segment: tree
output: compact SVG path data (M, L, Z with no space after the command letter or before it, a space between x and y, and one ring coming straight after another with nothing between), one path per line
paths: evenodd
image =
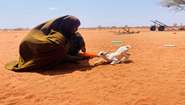
M170 8L174 8L180 10L185 10L185 0L161 0L161 4L166 7Z

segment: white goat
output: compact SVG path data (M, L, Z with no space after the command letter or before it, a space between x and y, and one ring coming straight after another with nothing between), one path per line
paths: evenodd
M122 46L115 51L116 52L112 52L100 51L98 54L98 56L101 57L109 63L112 64L118 64L123 62L128 61L130 54L129 55L128 50L132 47L129 45L124 45L126 46Z

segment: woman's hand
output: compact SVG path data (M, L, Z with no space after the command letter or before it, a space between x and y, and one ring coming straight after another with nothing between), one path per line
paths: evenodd
M86 49L84 45L81 49L81 51L85 53L86 51Z

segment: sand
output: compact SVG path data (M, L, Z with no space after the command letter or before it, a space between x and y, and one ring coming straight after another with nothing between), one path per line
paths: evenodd
M130 50L132 62L126 64L110 65L103 65L95 67L88 67L84 66L88 63L84 61L78 64L64 64L49 71L37 70L39 71L18 73L4 69L4 64L10 61L18 58L18 47L21 40L29 31L1 31L0 34L0 105L184 105L185 103L185 32L155 32L143 31L138 34L124 35L118 35L110 30L79 30L83 35L87 44L87 52L97 52L103 50L112 51L119 47L112 44L113 39L123 41L124 44L128 44L132 46L132 49ZM92 63L97 60L97 57L88 61ZM166 45L176 45L174 46L164 46Z

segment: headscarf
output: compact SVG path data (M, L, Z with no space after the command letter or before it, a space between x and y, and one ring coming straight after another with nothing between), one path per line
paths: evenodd
M73 16L68 15L64 17L63 16L63 21L61 23L61 27L60 25L61 29L62 30L70 33L73 29L78 28L80 26L80 22L79 19Z
M69 39L71 36L72 35L73 35L75 31L73 30L76 30L80 25L80 20L74 16L68 15L61 17L51 20L50 20L35 27L35 29L40 30L46 35L50 34L51 30L52 30L62 33L65 37Z
M71 36L72 35L73 35L76 30L80 25L80 20L79 19L75 17L70 15L65 15L67 16L64 16L55 20L53 23L52 28L57 31L62 32L60 33L64 34L65 37L70 38Z
M79 32L76 32L75 35L72 36L70 42L70 47L68 53L70 55L75 55L79 54L79 52L81 49L84 53L85 51L85 42L83 38Z

